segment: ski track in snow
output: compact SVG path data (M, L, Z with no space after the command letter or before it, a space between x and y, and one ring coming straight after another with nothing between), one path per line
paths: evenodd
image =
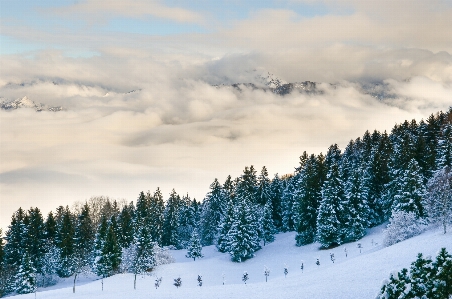
M82 277L77 281L76 294L71 293L73 278L66 278L53 287L39 289L36 298L49 299L74 298L99 298L112 299L171 298L197 299L202 298L342 298L375 298L384 280L388 278L391 271L409 267L419 252L434 258L441 247L446 247L448 252L452 252L452 237L450 232L444 235L440 229L432 229L420 235L389 247L382 247L384 225L368 230L368 234L363 239L328 250L320 250L317 243L300 247L295 247L294 232L277 234L275 241L257 252L255 257L241 263L231 262L228 254L219 253L214 246L203 247L203 258L194 261L185 257L186 250L174 250L170 252L177 261L172 264L159 266L151 275L137 278L137 289L133 290L133 274L120 274L104 279L104 291L101 290L101 281L94 277ZM182 286L178 289L172 284L177 276L182 278ZM246 286L241 280L244 271L248 271L249 277ZM266 284L264 273L264 265L270 269L270 275ZM157 277L162 277L162 283L157 290L154 286L154 282ZM19 299L35 298L35 294L13 296ZM202 276L203 283L202 287L197 286L197 274ZM283 271L285 264L288 268L288 274L285 279ZM330 253L334 253L335 263L330 260ZM362 253L358 247L357 243L362 243ZM317 257L320 261L320 267L315 264ZM303 274L300 268L302 260L304 265ZM226 285L223 285L223 272ZM348 258L344 255L347 248Z

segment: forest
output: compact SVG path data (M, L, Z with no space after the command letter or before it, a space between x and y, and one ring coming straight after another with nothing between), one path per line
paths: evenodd
M138 275L152 271L158 265L171 262L167 249L187 249L187 258L202 258L202 246L215 245L220 252L229 253L232 262L240 262L252 258L255 252L273 241L278 232L296 231L294 243L298 247L318 241L322 249L332 248L341 244L358 240L366 234L366 229L389 221L389 227L402 227L409 221L421 225L434 224L441 225L445 234L452 217L452 107L447 113L440 112L418 122L414 120L395 125L391 132L366 131L363 136L350 141L342 151L337 144L330 145L325 154L310 154L303 152L293 173L270 177L265 166L258 172L252 165L246 167L238 178L227 177L223 183L214 178L206 197L201 201L179 194L173 189L166 198L158 187L155 191L139 192L136 200L128 203L104 197L93 197L85 202L66 207L62 206L44 216L38 207L20 208L12 215L10 224L0 241L0 296L15 292L20 294L34 292L37 287L51 286L60 277L74 277L74 290L77 276L83 273L92 272L103 278L119 273L128 272ZM401 242L399 228L388 242Z

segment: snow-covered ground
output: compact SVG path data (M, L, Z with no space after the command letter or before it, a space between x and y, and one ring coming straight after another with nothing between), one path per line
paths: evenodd
M186 250L171 251L177 262L158 267L151 276L137 278L137 289L133 290L133 275L129 274L116 275L104 280L104 291L101 290L101 281L91 277L82 277L77 282L76 293L72 294L72 279L70 278L50 288L39 289L36 298L54 299L69 298L135 298L182 298L186 299L213 298L374 298L378 292L384 279L388 278L391 271L409 267L419 252L434 257L441 247L446 247L448 253L452 251L452 233L442 234L441 230L433 229L418 236L389 247L382 247L384 225L368 230L368 235L359 241L346 244L330 250L319 250L319 244L295 247L294 232L278 234L275 241L256 253L255 258L239 263L230 262L229 255L217 252L214 246L203 248L204 258L194 261L185 257ZM172 284L177 276L182 278L182 286L178 289ZM162 277L162 284L157 290L154 286L155 277ZM244 271L248 271L249 277L246 286L241 280ZM271 271L266 284L264 274L264 265ZM202 276L203 283L202 287L197 286L197 274ZM34 294L20 295L16 298L34 298ZM330 260L330 252L335 255L335 264ZM285 279L283 269L288 266L288 274ZM302 261L304 266L303 273L300 268ZM362 245L361 254L357 243ZM318 258L321 266L315 265ZM345 255L345 248L349 256Z

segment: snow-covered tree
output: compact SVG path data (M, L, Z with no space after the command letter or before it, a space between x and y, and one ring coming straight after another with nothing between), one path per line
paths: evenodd
M182 285L182 281L180 277L179 277L175 279L174 278L174 283L172 284L178 288Z
M410 284L410 280L408 270L405 268L399 272L395 272L390 274L389 280L385 280L379 294L377 295L376 299L391 299L406 298L405 294L409 292Z
M253 216L250 203L246 202L246 198L238 198L237 203L234 207L233 220L227 237L228 239L228 248L232 261L240 262L254 256L254 252L260 249L258 234L254 217Z
M156 265L155 255L155 251L156 243L151 241L151 236L148 229L141 227L137 233L135 239L134 243L131 247L132 256L131 258L132 262L131 269L134 275L134 290L136 287L136 279L137 275L143 275L149 273Z
M200 287L202 286L202 276L200 275L198 275L197 280L199 288Z
M197 258L201 258L203 257L202 252L202 247L199 235L198 234L196 229L194 229L191 238L188 245L188 251L186 255L187 258L193 258L194 262L196 259Z
M259 204L263 206L264 205L270 200L271 200L271 182L269 178L268 179L268 174L267 167L263 166L257 182L256 199Z
M447 252L445 248L442 248L438 254L433 264L433 277L430 285L433 286L427 294L431 297L427 298L452 298L452 255Z
M20 266L18 271L14 278L15 282L15 291L19 294L23 294L32 293L36 291L37 286L36 277L37 273L29 256L28 252L25 252L22 258Z
M70 211L68 206L62 212L61 220L58 221L58 240L57 244L59 249L60 257L59 267L57 272L60 277L67 277L71 276L74 272L74 235L75 231L74 229L73 216Z
M179 215L181 203L181 199L174 189L173 189L167 202L164 213L163 234L162 239L162 243L165 247L170 245L175 247L180 248L180 239L178 233L179 219L180 219Z
M242 276L242 280L246 285L247 280L248 282L249 277L248 273L246 272L248 271L244 271L244 272Z
M229 250L229 232L232 226L233 221L234 217L234 206L235 206L234 202L232 198L230 198L227 204L226 212L222 217L219 226L218 230L217 249L221 252L228 252Z
M322 201L319 208L317 220L317 232L316 239L325 249L331 246L342 244L341 233L341 214L344 207L341 206L344 200L344 195L342 183L337 164L333 163L328 173L327 178L322 188Z
M436 172L433 177L429 180L425 197L423 203L427 212L430 222L442 225L444 234L446 233L447 227L448 224L452 223L452 171L451 167L447 166Z
M210 186L210 190L205 199L202 206L201 224L201 228L202 244L208 246L216 243L218 239L219 228L223 217L226 212L227 199L220 183L216 178Z
M412 159L408 164L407 168L396 180L396 188L392 210L395 211L414 212L417 218L424 217L424 208L422 205L422 200L425 194L425 189L424 180L421 173L419 166L416 160Z
M409 212L399 211L393 213L390 219L390 221L384 233L384 240L383 242L385 246L389 246L397 243L420 234L424 229L423 225L419 220L414 212Z
M263 209L263 213L261 221L262 227L262 237L264 244L265 247L266 243L270 243L273 242L275 238L274 235L276 233L276 229L274 225L272 204L271 200L268 200Z

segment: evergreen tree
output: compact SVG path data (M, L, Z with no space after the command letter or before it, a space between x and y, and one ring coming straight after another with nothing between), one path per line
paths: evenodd
M424 209L422 205L422 199L425 194L425 188L419 166L416 160L412 159L408 164L407 168L401 175L397 181L396 195L395 193L392 209L394 211L414 212L417 217L424 217Z
M232 224L227 236L228 240L228 248L232 261L239 262L254 256L254 252L260 249L259 243L259 239L255 222L251 208L251 203L247 202L246 197L239 197L235 206L233 215Z
M294 194L296 190L296 177L292 177L288 178L283 192L281 201L282 219L281 231L285 232L293 230L294 223L293 222L293 210Z
M44 243L45 245L45 240L44 229L45 227L41 212L38 208L31 208L28 212L28 224L26 229L27 231L23 245L25 246L28 253L33 266L37 273L42 273L42 265L45 252Z
M133 202L131 202L127 205L124 205L119 215L118 220L119 231L118 237L118 241L119 245L123 248L129 247L133 241L133 233L134 229L133 225L134 207Z
M19 294L23 294L32 293L36 291L37 285L36 279L37 273L30 258L29 253L26 251L22 257L18 272L17 273L14 278L15 282L15 291Z
M210 186L210 190L205 199L202 206L201 227L202 243L205 245L211 245L217 242L220 224L225 212L227 203L225 193L222 187L216 178Z
M263 238L264 246L268 243L269 243L273 242L275 238L274 235L276 233L276 229L272 218L273 214L272 203L271 199L268 199L268 200L264 207L262 220L260 221L262 224Z
M225 215L224 214L222 218L219 226L219 230L217 244L217 249L221 252L229 252L229 232L232 226L232 225L234 218L234 203L233 198L229 199Z
M447 166L451 167L452 165L452 124L446 124L442 129L441 135L439 138L437 151L436 162L436 169L441 169Z
M150 225L152 240L157 243L161 245L162 243L163 228L164 218L164 208L165 210L163 196L159 188L157 188L153 195L151 199L150 218Z
M3 237L3 233L1 228L0 230L0 299L6 293L7 285L6 280L7 282L6 273L6 269L4 249Z
M312 243L315 237L317 228L317 210L321 201L322 173L322 169L321 160L312 155L311 155L302 168L298 177L298 187L295 192L294 199L295 203L293 209L296 231L297 229L296 241L296 245L300 246Z
M135 238L134 244L132 246L133 251L132 264L132 268L134 275L134 289L136 289L136 279L137 275L142 275L146 274L152 270L156 266L155 251L156 242L152 242L151 237L149 230L144 227L140 227Z
M116 223L115 216L112 216L109 222L107 227L105 236L102 241L101 236L102 235L98 234L99 239L96 243L100 245L100 250L97 250L97 255L95 261L95 268L97 275L98 275L104 278L112 275L118 271L121 260L121 249L118 243L115 230ZM105 224L101 224L101 226L105 226Z
M193 258L194 262L197 258L201 258L203 257L202 252L202 247L199 235L198 234L196 229L194 229L188 245L188 251L186 255L187 258Z
M60 256L59 268L57 272L60 277L68 277L72 275L74 271L74 236L74 226L71 213L68 206L64 210L61 221L61 225L58 230L59 240L58 245Z
M257 203L258 203L263 206L264 205L271 199L271 183L269 178L268 177L268 172L265 166L263 166L263 167L260 174L258 178L258 183L256 193L256 197Z
M343 190L342 183L337 164L333 163L328 173L327 178L322 188L322 201L320 205L317 220L317 232L316 239L325 249L331 246L342 244L341 219L343 208L341 205L343 201L344 194Z
M452 297L452 255L447 252L445 248L442 248L438 254L434 263L433 264L433 268L434 278L432 278L431 284L432 286L427 293L428 298L438 298L444 299Z
M423 204L427 212L430 222L442 225L444 234L446 234L447 224L452 223L452 171L451 167L447 166L436 172L433 177L429 181L427 187L427 192L424 197Z
M427 294L432 288L431 282L432 284L433 269L432 260L428 257L424 259L422 254L419 253L415 262L412 263L410 269L410 274L411 288L407 296L409 298L421 298Z
M270 191L273 210L273 216L272 216L274 224L278 231L279 230L280 230L282 223L282 213L281 206L282 196L284 189L283 184L281 180L278 175L279 174L275 174L270 186Z
M25 253L25 249L22 244L25 237L26 231L26 227L24 221L25 215L23 210L20 207L12 216L11 224L9 226L5 238L6 242L5 249L5 264L17 269L21 263L22 257Z
M193 205L191 200L187 193L187 195L182 197L179 208L179 214L178 212L179 217L178 221L177 234L179 239L178 243L180 248L187 248L192 234L193 230L197 225L196 221L195 208L196 205Z
M173 188L168 200L166 204L164 215L163 233L162 242L165 247L171 245L181 249L180 244L180 240L178 234L179 219L180 197Z
M368 193L369 177L365 175L365 172L357 169L350 175L348 180L345 185L345 199L346 205L343 209L342 238L344 242L356 241L364 236L366 232L368 213L367 215L369 209L367 203Z

